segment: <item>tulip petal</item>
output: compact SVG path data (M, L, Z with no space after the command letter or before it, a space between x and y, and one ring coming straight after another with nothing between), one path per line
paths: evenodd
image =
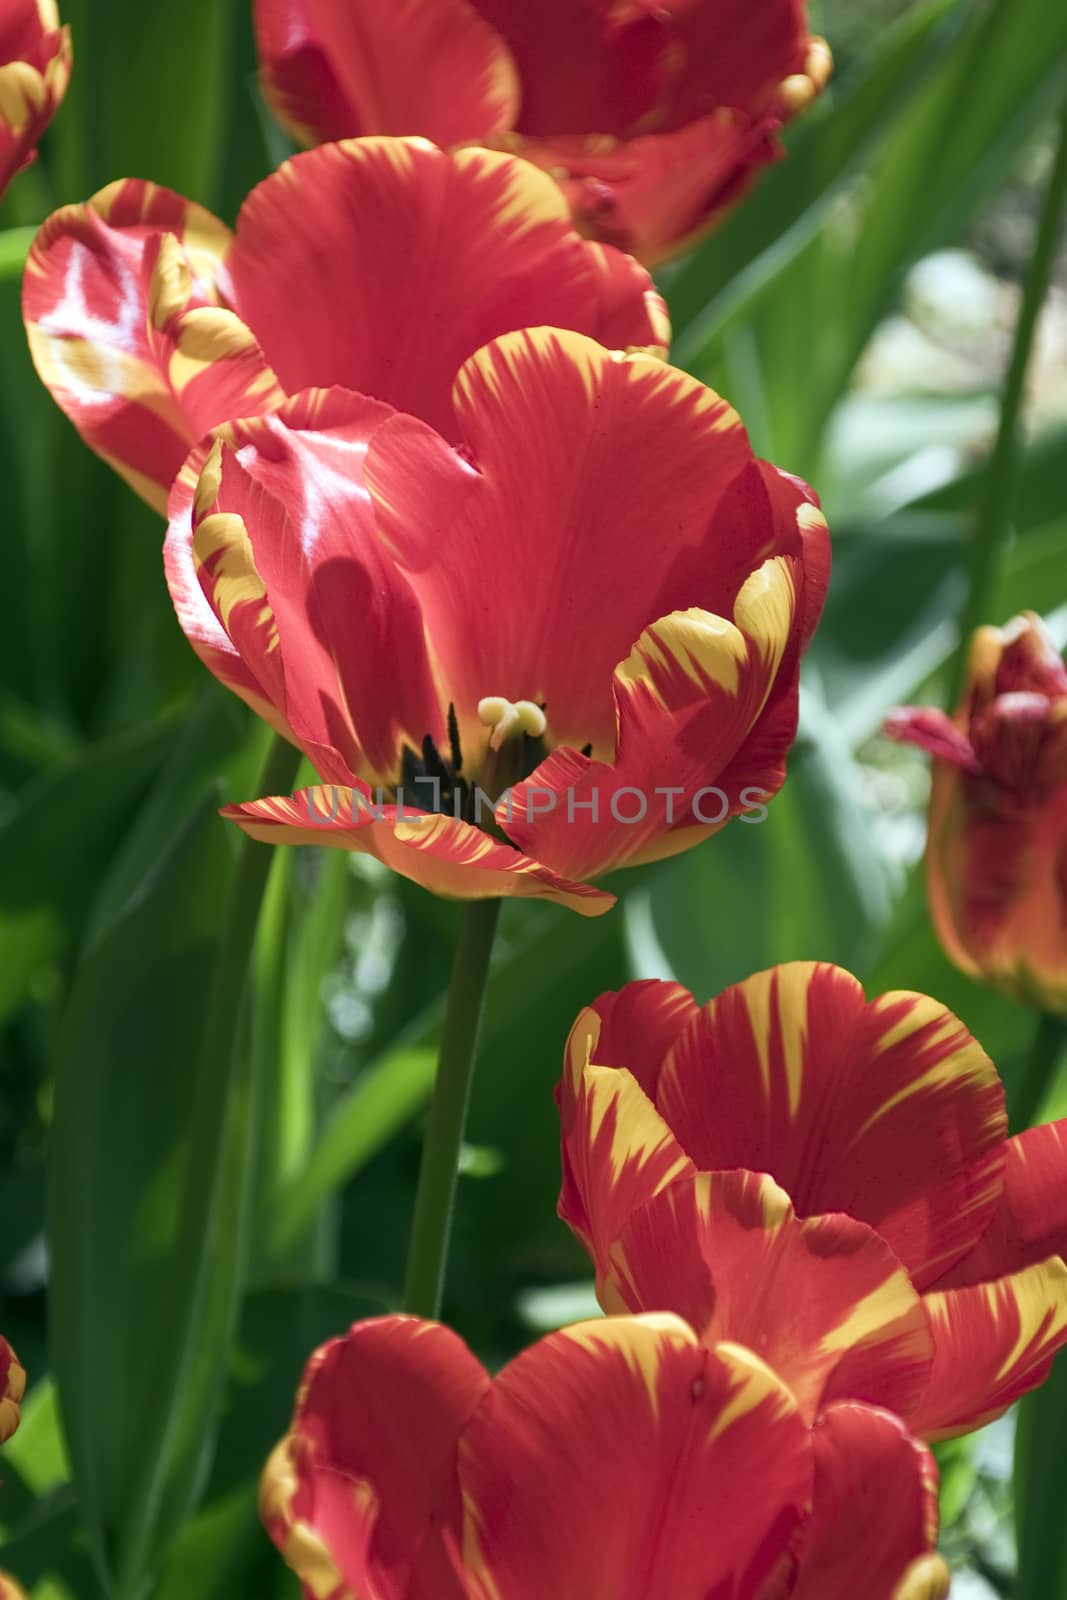
M157 363L192 438L202 437L228 418L258 416L278 408L286 398L249 328L231 311L221 307L196 305L191 271L183 249L174 235L162 234L146 243L142 264L149 323L149 337Z
M396 418L375 436L365 467L381 530L418 591L428 630L462 721L487 693L544 705L551 745L592 746L597 757L613 755L617 738L613 671L648 625L680 608L703 607L720 615L732 613L741 587L779 541L764 513L767 495L751 497L754 515L737 523L718 520L740 479L759 478L741 422L725 403L693 379L641 354L621 359L576 333L530 328L496 340L465 364L456 385L455 402L466 462L411 418ZM800 553L800 538L794 525L782 554ZM670 538L658 537L655 529L670 526Z
M320 148L294 158L254 190L243 205L227 261L234 308L256 333L268 360L290 394L308 386L346 385L424 419L448 438L457 438L451 391L461 364L490 340L519 327L550 324L629 346L664 346L667 314L645 270L620 253L612 259L577 235L557 186L537 169L508 155L468 148L448 155L422 140L370 138Z
M960 1287L983 1282L1040 1262L1054 1254L1067 1259L1067 1119L1029 1129L1004 1143L1003 1185L996 1210L977 1245L938 1282L938 1288Z
M671 100L674 121L687 121L720 106L742 106L763 104L787 77L809 71L818 78L822 68L814 61L809 62L813 41L808 37L806 7L797 0L765 0L757 8L742 0L717 0L714 5L683 0L665 0L665 8L670 15L673 36L684 54L684 65Z
M261 1510L269 1533L310 1593L325 1600L352 1600L369 1593L376 1600L401 1600L413 1592L464 1600L446 1552L444 1534L459 1525L459 1491L455 1470L457 1444L465 1426L490 1387L489 1375L456 1335L439 1325L399 1315L357 1323L346 1336L321 1347L306 1368L290 1434L268 1462L261 1489Z
M459 1452L465 1513L464 1563L470 1600L522 1595L611 1596L613 1600L647 1600L651 1594L694 1600L720 1595L742 1600L781 1596L791 1578L797 1521L811 1501L810 1439L784 1386L754 1356L730 1347L702 1351L691 1329L675 1317L609 1319L572 1327L542 1341L506 1367L466 1428Z
M624 249L651 267L684 250L738 202L762 169L782 154L777 135L781 120L772 116L752 117L743 110L724 106L707 116L670 132L654 132L612 145L598 137L574 136L509 141L509 146L529 161L557 175L565 198L581 230Z
M21 1402L26 1388L26 1374L9 1343L0 1336L0 1444L4 1443L15 1431L19 1424Z
M621 991L605 994L578 1016L569 1036L563 1073L556 1096L560 1111L562 1176L558 1213L597 1260L607 1250L629 1212L673 1176L691 1169L673 1138L650 1104L662 1061L681 1029L698 1009L690 994L677 983L650 981L627 984ZM643 1151L625 1157L621 1171L612 1164L611 1149L620 1115L631 1121L625 1109L628 1099L635 1115L644 1119L648 1135ZM598 1216L596 1232L582 1199L585 1188L598 1185L602 1201L610 1188L613 1203ZM628 1069L613 1086L611 1075L600 1073L585 1081L594 1054L603 1062L625 1063ZM649 1102L647 1110L627 1080L632 1078Z
M33 160L36 146L67 91L71 71L72 57L69 28L59 28L55 4L30 0L7 0L0 26L0 197L13 177Z
M571 1031L567 1047L566 1066L561 1086L561 1105L565 1114L572 1109L581 1091L582 1074L594 1059L601 1065L625 1066L649 1098L654 1098L665 1056L700 1009L690 993L677 982L650 980L631 982L618 991L605 993L579 1015Z
M0 1600L28 1600L26 1593L16 1581L8 1574L0 1573Z
M902 1422L888 1412L845 1401L827 1408L814 1428L815 1477L814 1508L801 1554L800 1577L791 1600L906 1600L938 1600L948 1593L949 1571L933 1552L938 1528L937 1469L930 1453L910 1435Z
M795 640L800 630L797 590L803 578L796 558L777 557L765 563L746 581L737 599L734 623L695 608L660 619L647 628L614 676L618 740L613 764L565 750L555 752L499 805L496 819L514 841L572 877L598 876L623 863L637 864L674 854L708 838L753 802L744 750L774 694L785 703L786 715L775 719L775 771L771 774L764 745L753 771L761 803L784 782L786 754L796 732L797 681ZM733 768L730 790L719 780ZM781 672L788 655L792 670Z
M404 743L419 749L426 734L440 741L446 728L425 645L421 615L407 582L380 548L359 467L369 439L393 412L382 403L337 390L307 391L268 417L247 419L221 430L221 455L202 445L190 458L174 490L165 554L168 582L182 628L207 666L260 711L264 702L273 709L270 719L306 750L322 777L350 784L355 773L373 782L396 782ZM397 664L388 697L379 692L383 662Z
M917 1411L908 1418L910 1428L920 1435L933 1440L971 1431L1002 1414L1012 1402L1045 1380L1055 1353L1067 1343L1067 1265L1057 1256L993 1282L928 1294L923 1298L934 1332L934 1363L926 1394Z
M672 1311L685 1318L710 1346L725 1340L755 1350L789 1387L806 1421L811 1424L827 1396L848 1397L906 1413L916 1405L928 1380L933 1353L929 1325L919 1297L889 1247L869 1228L840 1213L799 1221L784 1191L764 1174L719 1171L678 1178L628 1218L606 1261L600 1296L607 1311Z
M179 407L156 348L148 310L145 252L161 233L176 237L190 278L187 309L217 303L217 280L230 234L214 216L170 191L132 179L110 184L84 205L67 206L53 215L40 229L29 254L23 288L23 308L31 352L40 377L86 442L152 504L165 509L167 489L204 428L194 429Z
M601 915L615 904L613 894L562 879L542 865L466 822L447 816L381 804L367 786L352 788L330 785L303 790L292 796L274 797L222 808L221 815L237 823L249 836L269 844L310 844L363 852L374 856L392 870L440 895L460 899L527 897L547 899L589 916Z
M467 0L374 0L255 0L254 16L265 90L275 114L305 143L340 139L357 134L422 134L445 146L476 140L511 124L517 108L519 90L511 57L499 35L480 18Z
M1005 1125L1003 1092L992 1062L952 1012L926 996L893 992L866 1003L862 988L850 974L827 964L790 963L755 976L725 991L692 1023L667 1059L657 1091L657 1107L699 1169L743 1168L768 1172L787 1190L800 1216L840 1210L880 1232L921 1289L933 1283L977 1242L996 1208L1001 1182Z

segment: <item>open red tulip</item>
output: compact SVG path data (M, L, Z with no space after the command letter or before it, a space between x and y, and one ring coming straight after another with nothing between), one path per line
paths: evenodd
M166 555L172 595L185 634L214 673L309 755L326 787L229 808L226 813L257 839L366 851L437 892L455 897L544 896L596 915L613 900L584 881L623 864L651 861L690 847L778 791L796 726L799 659L820 612L829 564L826 525L806 485L755 459L736 413L702 384L646 355L621 356L576 333L534 328L492 341L462 366L452 395L453 441L378 401L338 390L307 392L268 417L235 424L193 454L175 486Z
M33 160L37 144L67 91L72 61L69 29L61 27L55 0L0 0L0 196L19 171Z
M759 1358L732 1345L706 1348L681 1318L667 1316L612 1318L576 1325L539 1341L492 1378L457 1336L438 1324L397 1316L360 1323L313 1355L305 1372L290 1433L275 1451L264 1474L260 1503L267 1528L312 1600L541 1600L542 1596L690 1600L856 1600L937 1600L947 1592L944 1568L931 1553L936 1535L936 1472L927 1453L887 1414L854 1404L830 1408L817 1431L806 1428L787 1389Z
M917 707L895 711L887 721L887 731L896 738L919 745L934 755L926 863L931 913L944 950L960 969L1040 1009L1067 1014L1067 876L1063 870L1067 845L1067 672L1037 616L1029 612L1000 629L984 626L973 635L966 683L958 710L951 718L935 708Z
M256 0L255 17L265 91L279 116L305 144L359 134L422 134L443 145L476 144L508 148L543 166L560 184L583 232L621 245L649 262L663 258L714 223L745 191L761 167L782 153L777 135L783 124L817 97L832 65L825 42L809 34L805 0L574 0L383 0Z
M45 222L29 254L22 303L37 372L84 439L151 503L165 509L168 489L191 447L220 423L268 413L305 387L341 385L390 403L455 436L450 394L460 365L488 340L523 326L547 323L584 333L612 347L665 349L670 335L665 309L646 272L621 252L579 238L554 183L530 165L507 155L471 150L448 155L419 139L368 139L320 148L291 160L251 192L231 233L216 217L170 191L136 180L117 181L85 204L65 207Z
M832 966L796 962L756 975L701 1007L677 984L639 983L600 998L575 1024L560 1092L564 1172L560 1211L594 1259L602 1301L608 1309L678 1312L712 1342L731 1340L751 1347L781 1375L809 1422L831 1401L852 1398L890 1408L920 1437L935 1439L978 1428L1043 1380L1067 1333L1067 1122L1007 1138L1002 1088L992 1063L959 1020L922 994L890 993L868 1003L856 979Z

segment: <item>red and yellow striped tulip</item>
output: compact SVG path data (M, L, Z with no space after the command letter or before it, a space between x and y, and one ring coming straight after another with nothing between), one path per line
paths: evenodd
M788 1389L756 1355L728 1344L707 1348L684 1321L671 1315L612 1318L576 1325L539 1341L492 1379L459 1338L441 1325L396 1315L361 1323L314 1354L306 1370L290 1432L268 1461L260 1493L263 1521L311 1600L541 1600L542 1596L748 1600L856 1600L939 1600L947 1591L947 1572L932 1552L936 1534L936 1472L929 1454L887 1413L851 1403L829 1408L818 1431L807 1428Z
M827 1402L853 1398L892 1409L920 1438L935 1439L969 1431L992 1419L1047 1376L1052 1358L1067 1336L1067 1121L1008 1138L1001 1084L989 1058L953 1014L923 994L889 993L868 1002L854 977L829 965L795 963L755 975L702 1007L676 984L638 983L597 1000L575 1023L560 1091L564 1176L559 1212L590 1251L605 1308L682 1314L709 1341L731 1340L754 1349L787 1382L805 1418L813 1423Z
M7 1441L19 1426L21 1404L26 1384L26 1374L7 1341L0 1336L0 1444ZM27 1600L24 1590L7 1574L0 1572L0 1600Z
M9 1343L0 1336L0 1445L10 1438L17 1428L20 1420L20 1408L26 1385L26 1374Z
M364 851L440 894L457 897L542 896L596 915L614 902L584 880L689 848L779 789L796 726L799 661L820 612L829 565L826 525L806 485L755 459L737 413L701 383L642 353L623 357L578 334L541 327L494 339L462 365L450 402L453 423L447 439L416 418L343 390L307 392L271 416L235 424L193 454L175 486L166 556L172 595L184 631L209 668L308 755L326 786L227 809L226 813L256 839Z
M934 756L926 857L928 894L933 919L944 951L960 969L1035 1007L1067 1014L1067 672L1036 614L1024 614L1002 629L982 627L973 635L965 693L953 718L933 708L908 708L892 713L886 728L896 738L920 745Z
M509 149L544 167L559 182L583 233L619 244L651 263L679 249L721 218L780 151L779 129L818 95L830 72L826 42L810 35L805 0L654 0L450 0L256 0L255 15L265 91L280 117L303 143L366 134L422 134L445 146L476 144Z
M0 196L14 177L34 159L37 144L64 97L70 76L72 58L69 29L61 27L55 0L0 0Z
M665 349L670 336L666 312L646 272L621 252L579 238L554 183L533 167L510 156L474 149L447 155L422 140L373 138L320 148L291 160L251 192L233 231L194 203L144 181L119 180L85 204L65 207L45 222L29 254L22 303L37 372L84 439L151 503L164 510L168 489L190 449L218 424L274 411L289 396L312 386L341 385L413 413L453 438L452 385L463 362L490 339L525 325L550 324L579 331L612 347Z

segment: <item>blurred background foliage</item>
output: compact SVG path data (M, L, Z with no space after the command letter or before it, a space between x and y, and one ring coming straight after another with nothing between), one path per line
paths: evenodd
M0 1561L41 1600L273 1600L297 1592L258 1528L255 1479L284 1424L307 1352L356 1317L396 1303L456 910L357 859L308 851L275 853L238 1058L226 1069L199 1071L203 1018L238 841L214 817L221 798L250 796L264 748L261 730L208 681L178 633L160 576L160 522L84 449L32 374L18 312L20 266L33 227L52 209L127 174L167 183L233 219L243 194L287 153L258 96L247 0L195 0L147 9L135 0L65 0L77 52L72 90L35 167L13 187L0 219L0 437L7 607L0 643L0 1323L32 1376L23 1427L4 1452ZM533 904L506 905L465 1157L445 1315L491 1363L594 1304L584 1258L554 1215L559 1153L552 1092L568 1027L583 1003L632 976L676 975L702 998L768 963L803 956L848 964L871 990L918 987L957 1009L1016 1088L1034 1029L1030 1013L959 976L941 955L927 920L920 871L927 776L922 759L879 736L884 712L904 699L944 698L1004 370L1052 147L1051 119L1067 93L1067 7L1054 0L819 0L814 19L833 44L839 70L823 102L789 131L790 154L717 235L662 275L676 325L676 359L738 405L761 451L818 486L835 536L831 600L806 671L802 726L787 786L764 823L617 882L622 911L596 923ZM1067 1538L1060 1506L1067 1425L1067 1369L1030 1408L942 1451L944 1536L961 1600L1067 1598ZM1067 286L1059 270L1040 324L1010 544L988 621L1031 606L1067 641ZM1067 1113L1067 1072L1051 1084L1040 1116ZM1015 1433L1018 1519L1011 1514Z

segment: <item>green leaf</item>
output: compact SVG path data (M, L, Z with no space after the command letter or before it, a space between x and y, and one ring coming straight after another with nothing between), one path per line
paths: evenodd
M225 1419L204 1511L188 1524L166 1564L153 1600L231 1600L235 1594L261 1595L299 1592L263 1531L256 1502L256 1485L270 1452L288 1427L301 1374L310 1355L321 1344L346 1332L352 1322L388 1310L382 1298L344 1285L299 1284L262 1290L248 1296L230 1365Z
M966 7L958 0L931 0L914 6L879 36L877 48L841 81L833 78L819 103L788 131L786 160L763 176L756 190L702 246L683 262L669 280L669 297L675 336L675 358L682 362L703 333L764 279L781 272L819 222L822 212L842 183L868 157L872 142L885 133L952 42Z
M219 779L241 767L231 707L212 693L182 731L144 815L165 827L137 827L103 885L91 936L73 983L58 1043L49 1196L52 1362L81 1512L102 1574L110 1573L114 1547L148 1470L143 1454L146 1428L169 1396L159 1392L155 1364L175 1336L169 1297L182 1263L175 1260L194 1101L195 1075L218 928L218 906L231 874L236 839L215 814L223 786ZM227 1262L238 1231L240 1171L227 1178L217 1221L219 1262ZM230 1110L236 1137L251 1111L240 1096ZM202 1438L211 1419L197 1417Z
M24 787L0 826L0 1020L20 1005L43 967L54 962L77 935L99 879L101 862L108 860L126 834L138 804L173 738L173 722L165 720L89 747ZM75 852L63 843L77 837Z
M1003 181L1025 144L1062 92L1067 66L1067 10L1056 0L994 0L964 8L965 27L912 97L906 100L856 182L839 194L801 246L743 298L701 324L699 337L683 345L682 360L699 377L724 389L751 425L759 448L795 472L815 476L825 426L872 331L890 306L908 266L956 234L979 204Z
M1051 1377L1039 1391L1026 1397L1020 1405L1015 1454L1015 1496L1018 1555L1018 1576L1012 1600L1067 1600L1067 1541L1064 1537L1063 1496L1063 1444L1067 1420L1067 1360L1062 1353L1056 1358Z
M770 964L793 959L819 959L838 962L861 974L876 949L879 932L888 922L891 906L889 876L871 836L871 818L862 799L852 757L837 726L814 695L805 696L801 732L791 756L789 776L783 791L768 803L766 821L732 821L720 836L657 869L643 897L626 901L630 937L644 969L674 976L702 1000Z

